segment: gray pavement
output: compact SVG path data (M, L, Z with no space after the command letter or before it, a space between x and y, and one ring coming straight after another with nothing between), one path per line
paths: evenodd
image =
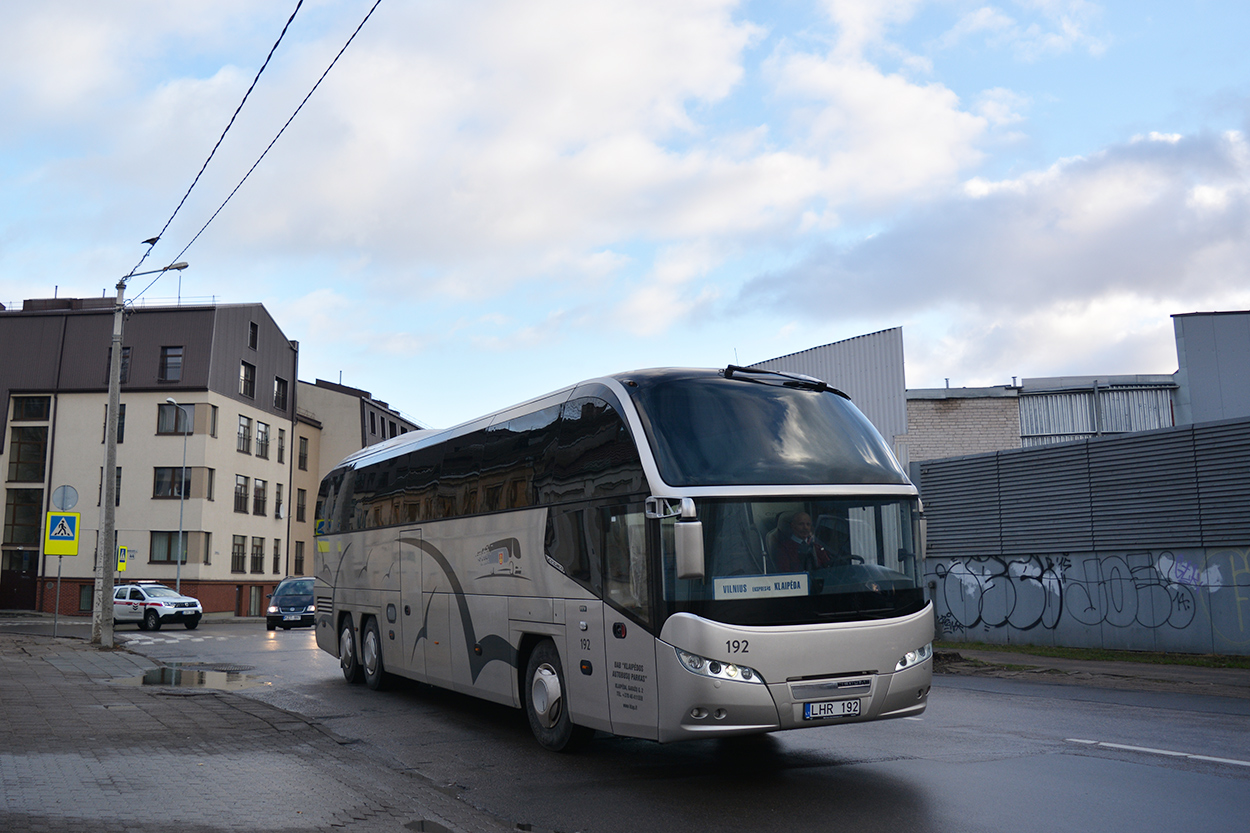
M160 664L123 648L101 650L89 644L90 622L62 618L53 638L51 617L0 611L0 831L92 831L96 833L216 833L220 831L503 831L517 828L472 807L415 774L397 770L314 721L235 693L205 689L135 684L135 680ZM940 674L985 675L1100 687L1169 691L1250 699L1250 670L1055 659L1004 652L959 649L937 653L935 671Z
M134 680L159 664L123 649L98 649L85 639L0 631L0 830L111 833L217 833L221 831L500 831L516 829L467 805L415 775L392 769L316 722L231 692L134 684Z

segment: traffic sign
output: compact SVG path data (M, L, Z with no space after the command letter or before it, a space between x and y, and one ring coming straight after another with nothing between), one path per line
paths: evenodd
M74 512L58 512L52 511L47 513L47 518L45 528L44 553L50 555L67 555L74 556L78 555L80 533L80 513Z
M125 546L118 546L117 565L118 572L125 572L127 567L128 553L128 548Z

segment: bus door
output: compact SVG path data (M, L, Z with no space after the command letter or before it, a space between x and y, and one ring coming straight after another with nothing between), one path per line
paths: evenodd
M609 713L614 733L652 739L658 738L658 689L655 664L656 639L639 621L648 622L652 614L651 584L648 566L646 524L643 504L603 507L598 510L604 563L604 585L603 628L608 690Z
M425 678L428 682L454 689L451 653L451 634L452 612L455 600L449 572L451 567L446 558L428 539L423 538L420 557L421 571L421 598L412 606L417 629L414 639L415 650L424 652Z
M419 641L422 628L423 611L421 596L422 533L420 529L402 530L399 536L400 546L400 603L396 628L402 653L402 657L398 667L410 671L422 679L425 675L424 642Z
M567 599L556 601L565 605L566 641L564 655L568 659L564 670L571 716L575 723L608 732L612 731L609 706L607 699L610 688L610 669L605 661L604 630L604 603L597 599Z

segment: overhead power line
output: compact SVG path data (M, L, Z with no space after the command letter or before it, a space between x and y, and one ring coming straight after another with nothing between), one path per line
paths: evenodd
M233 114L190 186L159 233L154 237L144 241L149 247L131 272L133 274L144 261L156 243L160 240L183 206L221 145L258 82L302 6L303 0L298 0L296 6Z
M375 0L370 9L319 78L261 154L226 198L185 247L172 259L176 262L181 259L221 212L267 155L325 79L363 28L383 0ZM139 297L158 280L160 276L134 297Z

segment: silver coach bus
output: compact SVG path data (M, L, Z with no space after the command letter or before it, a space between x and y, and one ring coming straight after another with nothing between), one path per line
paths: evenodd
M318 497L315 572L318 646L338 657L346 680L378 687L394 674L524 709L537 740L550 750L572 749L598 731L665 742L919 715L925 709L931 681L932 608L923 595L918 495L880 435L845 395L812 378L729 366L725 370L651 369L591 380L451 429L410 433L355 453L323 480Z

